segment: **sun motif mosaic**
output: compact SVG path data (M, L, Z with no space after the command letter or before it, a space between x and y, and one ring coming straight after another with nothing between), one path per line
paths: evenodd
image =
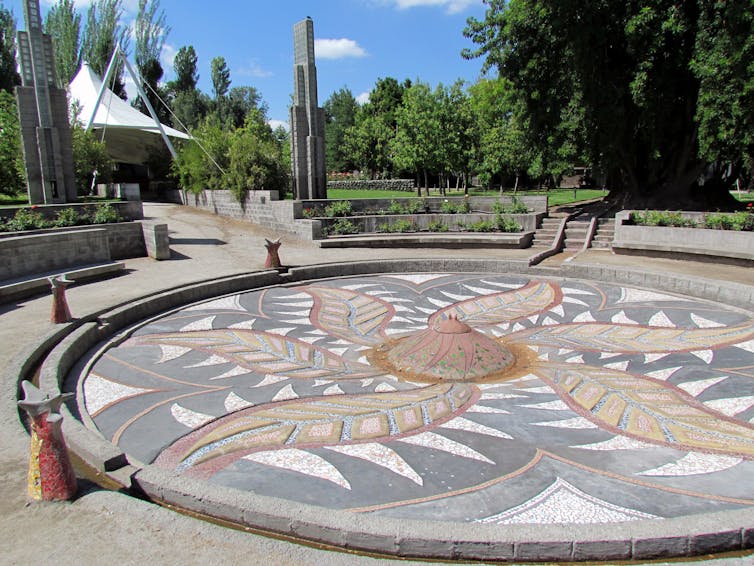
M143 325L126 340L104 352L84 379L79 401L102 434L134 458L189 476L254 492L327 507L385 516L499 524L522 523L597 523L655 519L754 506L754 319L750 313L686 297L602 283L483 274L421 274L363 276L252 291L193 305Z

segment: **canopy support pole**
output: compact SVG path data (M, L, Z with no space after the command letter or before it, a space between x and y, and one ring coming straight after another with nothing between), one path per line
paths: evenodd
M109 64L98 95L91 118L85 127L87 131L91 128L101 101L110 79L116 67L116 60L122 60L127 70L135 83L138 93L148 110L151 117L154 121L173 159L177 159L177 154L175 149L166 133L142 87L140 79L118 46L116 47Z
M139 95L147 108L159 131L174 160L177 159L177 153L164 130L163 126L158 118L152 105L142 87L140 79L133 69L127 59L123 55L123 61L136 86Z

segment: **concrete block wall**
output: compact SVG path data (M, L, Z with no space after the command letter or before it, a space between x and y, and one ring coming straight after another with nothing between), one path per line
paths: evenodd
M97 203L67 203L61 204L35 205L34 212L41 214L44 218L52 220L56 218L60 210L67 208L73 208L77 210L79 214L93 213L98 205ZM126 221L141 220L143 217L143 206L141 201L122 201L109 203L112 207L116 209L121 217ZM5 208L0 210L0 218L6 220L11 218L16 214L17 208Z
M214 190L216 191L205 191L200 194L191 194L184 191L180 195L182 204L228 217L255 223L278 232L292 234L307 240L319 238L319 221L301 219L301 202L286 200L279 200L278 191L247 191L244 203L239 203L229 191Z
M355 180L333 181L328 181L327 184L328 189L346 189L369 190L396 190L410 192L415 190L415 184L413 179L382 179L380 180Z
M51 234L40 234L12 237L0 240L0 280L7 280L24 277L33 274L81 265L110 262L111 258L107 230L94 228Z

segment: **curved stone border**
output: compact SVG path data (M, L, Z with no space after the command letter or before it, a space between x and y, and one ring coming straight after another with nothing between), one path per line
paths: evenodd
M153 466L130 461L119 449L82 424L65 407L65 432L70 449L98 470L123 485L144 494L151 500L272 534L353 550L415 558L514 561L559 561L648 559L689 556L754 548L754 519L749 509L660 520L613 524L565 525L478 525L384 518L327 509L192 480ZM319 265L296 268L282 274L272 270L202 282L158 293L69 324L46 335L40 343L11 362L19 380L27 377L36 363L43 360L40 375L40 387L53 395L71 369L81 370L82 356L105 340L117 342L126 338L136 323L186 304L248 289L296 282L369 273L457 271L507 273L599 280L679 293L716 301L747 310L754 310L754 286L596 265L564 265L560 270L529 268L526 262L511 260L394 260Z

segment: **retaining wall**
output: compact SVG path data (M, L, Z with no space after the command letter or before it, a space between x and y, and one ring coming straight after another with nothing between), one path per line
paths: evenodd
M308 240L321 238L321 230L319 221L303 219L301 201L279 200L279 191L247 191L244 201L240 204L229 191L221 190L213 190L195 194L184 191L172 191L168 197L172 202L176 202L223 216L251 222L280 232L292 234Z
M327 188L338 189L369 190L379 191L382 190L393 190L410 192L415 190L415 184L413 179L383 179L381 180L357 180L327 181Z
M60 210L68 208L76 209L79 214L92 214L96 209L99 203L68 203L62 204L35 205L34 212L41 214L44 218L52 220L56 218ZM121 201L108 203L115 208L124 221L143 220L143 207L141 201ZM11 218L15 215L18 208L7 208L5 209L0 209L0 219L6 220Z
M471 212L479 212L492 213L495 202L501 202L503 206L510 207L513 203L513 198L509 196L496 197L454 197L427 197L422 199L423 204L428 212L441 213L443 204L447 202L457 206L468 200ZM416 198L408 198L341 199L351 202L353 212L357 214L375 214L381 211L388 212L393 201L405 205L411 202L415 202ZM535 195L518 197L518 201L526 205L531 213L548 212L548 199L546 195L541 196ZM302 214L304 209L323 208L340 200L303 200L302 205Z
M693 228L649 226L640 226L624 224L628 219L632 211L622 211L616 215L615 232L612 248L617 252L625 250L635 252L651 252L667 254L690 254L696 256L707 256L754 261L754 232L750 232ZM688 213L687 216L698 220L704 213Z
M166 259L170 257L169 241L166 224L156 224L152 222L142 221L87 226L83 227L47 229L28 232L5 233L0 235L0 281L15 279L56 270L65 270L78 266L105 263L115 260L148 256L157 259Z

